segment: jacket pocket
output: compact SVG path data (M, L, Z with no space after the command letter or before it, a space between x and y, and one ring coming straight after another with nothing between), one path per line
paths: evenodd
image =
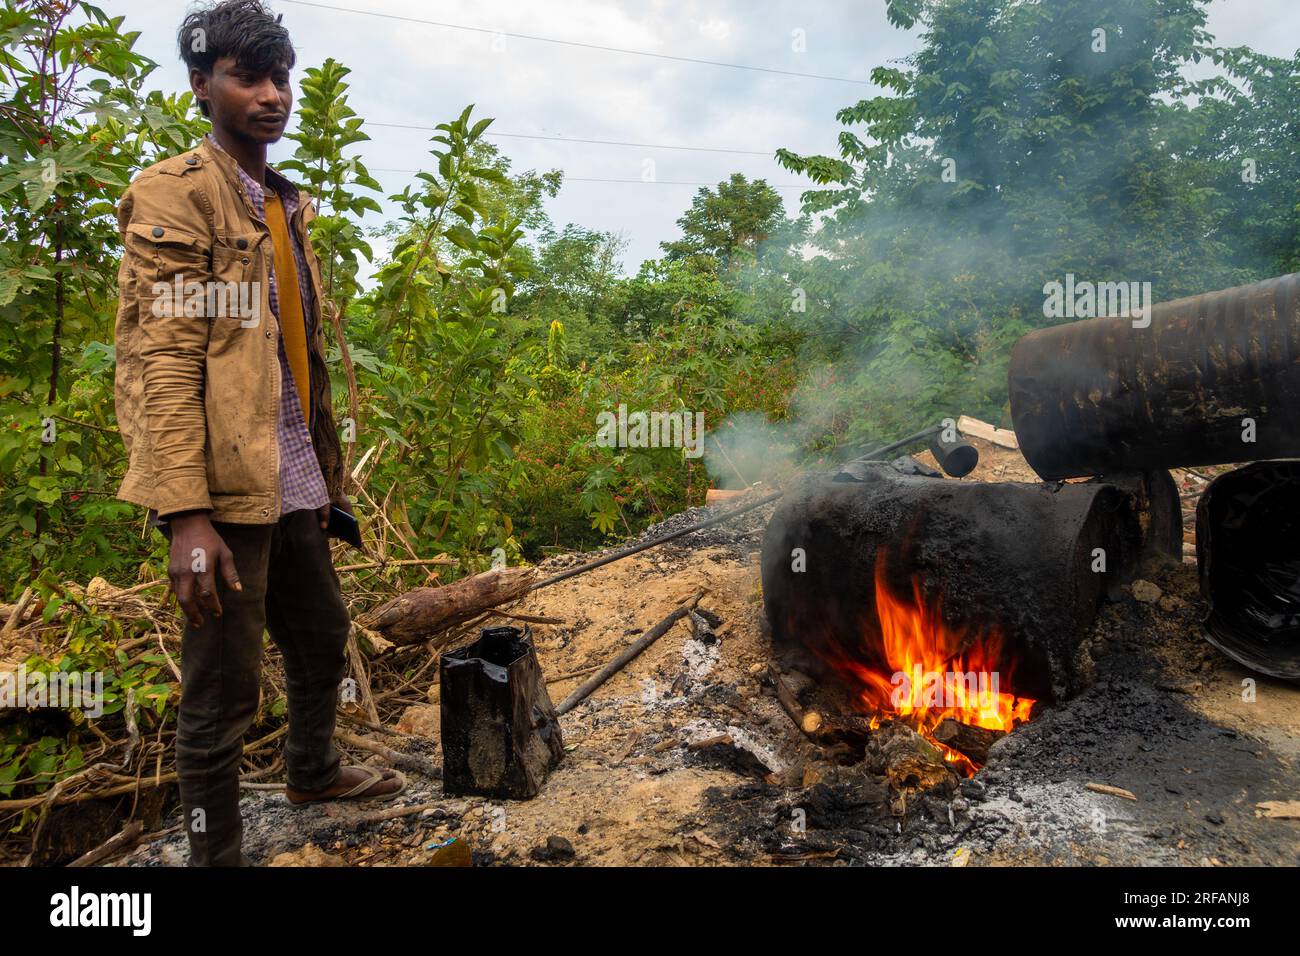
M249 329L262 327L269 290L264 289L266 272L263 261L263 234L255 232L217 233L212 250L212 274L217 296L222 305L212 316L215 332L229 333L229 329L219 329L217 325Z
M205 281L209 269L207 252L200 237L192 233L171 227L144 223L129 223L126 228L124 265L136 280L141 304L148 307L155 298L164 294L163 285L167 286L166 297L180 299L177 304L183 306L185 284Z

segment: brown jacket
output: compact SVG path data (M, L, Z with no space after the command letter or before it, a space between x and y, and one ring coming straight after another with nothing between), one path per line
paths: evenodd
M268 304L272 244L266 223L257 217L238 180L234 159L209 145L205 138L195 149L144 169L125 193L117 211L125 251L119 273L120 302L115 331L117 363L115 385L116 413L130 462L117 497L157 510L163 516L183 510L212 509L212 520L261 525L279 519L280 501L277 425L281 385L278 351L279 330ZM320 267L305 230L316 213L308 194L299 192L299 208L289 224L301 241L312 277L314 333L309 342L312 441L332 501L342 496L342 462L325 359ZM235 305L241 290L250 308L241 313Z

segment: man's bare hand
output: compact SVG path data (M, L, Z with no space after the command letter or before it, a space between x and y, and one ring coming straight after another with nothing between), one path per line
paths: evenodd
M322 506L318 509L318 515L319 525L322 530L326 530L329 524L331 507L336 506L348 514L355 516L349 499L345 496L341 496L339 500L327 504Z
M172 516L169 520L171 539L168 573L172 588L185 615L193 626L198 627L205 623L201 609L206 608L219 618L223 612L217 595L216 574L220 573L227 586L237 591L242 591L232 553L212 525L208 512L199 512Z

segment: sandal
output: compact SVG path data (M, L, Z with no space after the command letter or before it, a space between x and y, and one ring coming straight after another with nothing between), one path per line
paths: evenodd
M286 798L290 804L294 805L341 800L387 801L393 799L406 789L407 779L399 770L392 771L393 776L398 780L399 786L390 792L367 794L366 791L382 780L393 779L369 766L360 765L356 768L362 770L367 777L346 791L328 796L306 796L295 800L291 793L319 793L323 791L292 791L286 787Z

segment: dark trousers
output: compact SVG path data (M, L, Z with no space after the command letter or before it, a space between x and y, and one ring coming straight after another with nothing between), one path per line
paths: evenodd
M332 742L339 689L346 667L345 645L351 624L330 555L329 541L312 510L300 510L284 515L273 525L212 524L232 552L243 591L233 591L216 575L221 618L204 609L204 624L197 628L185 623L182 647L182 691L179 705L176 753L182 810L191 848L190 866L247 866L241 851L242 832L238 781L245 735L258 707L263 630L267 630L282 654L288 702L288 728L284 752L289 787L311 791L331 786L340 772L340 757Z

